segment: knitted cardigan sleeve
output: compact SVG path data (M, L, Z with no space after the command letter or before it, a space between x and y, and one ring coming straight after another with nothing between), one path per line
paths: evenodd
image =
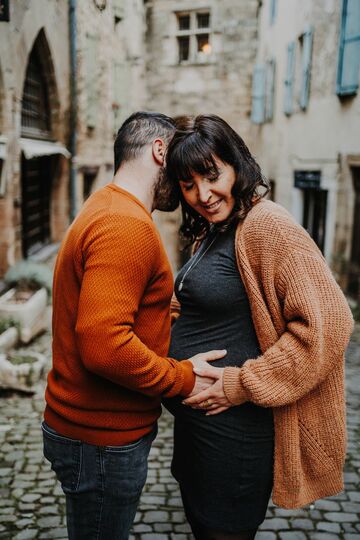
M343 294L332 275L323 257L304 231L297 225L290 224L284 236L281 230L277 231L278 240L282 247L279 258L274 261L274 267L279 266L274 282L277 297L282 309L282 315L285 322L285 330L279 338L277 342L256 359L250 359L240 368L226 367L224 373L224 391L229 400L235 404L251 401L265 407L274 407L286 405L299 400L324 380L338 363L342 362L352 329L353 322L350 310ZM300 241L293 246L290 242L293 228ZM267 250L271 250L271 241Z
M159 357L141 341L134 331L134 322L142 300L144 290L154 277L155 265L160 256L158 240L149 224L138 219L113 215L96 224L83 243L82 250L84 257L82 282L78 308L76 330L77 342L83 363L88 370L119 385L151 396L162 395L170 397L178 394L187 395L191 392L195 381L191 362L178 362L172 359Z

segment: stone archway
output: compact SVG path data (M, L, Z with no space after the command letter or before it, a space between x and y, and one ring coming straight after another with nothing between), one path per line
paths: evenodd
M59 158L51 149L51 144L55 137L55 126L57 125L58 105L57 91L53 64L49 47L43 28L38 34L28 58L22 96L21 127L21 134L24 146L21 161L21 192L22 250L23 256L27 257L52 241L50 211L52 195L52 186Z

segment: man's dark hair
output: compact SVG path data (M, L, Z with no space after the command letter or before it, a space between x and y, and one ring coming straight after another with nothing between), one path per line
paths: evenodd
M172 118L160 113L142 112L136 112L124 121L117 134L114 145L114 164L115 174L122 162L134 160L141 154L145 146L151 143L155 138L160 137L166 142L170 140L175 130L175 124Z

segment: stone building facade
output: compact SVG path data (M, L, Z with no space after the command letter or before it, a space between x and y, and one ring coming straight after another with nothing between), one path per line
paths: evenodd
M88 195L94 190L111 180L113 175L113 148L114 135L123 119L133 110L145 107L144 58L144 5L140 0L130 2L93 0L86 2L70 0L9 0L9 20L0 23L0 278L8 268L21 258L39 258L63 238L66 229ZM71 47L76 51L76 74L72 75ZM72 145L72 122L75 118L76 142ZM72 169L74 173L73 184L70 179ZM72 90L71 79L76 83Z
M61 239L64 232L68 214L68 152L66 148L68 136L69 95L68 26L67 10L61 2L54 2L21 0L10 5L10 21L0 22L0 219L0 276L11 265L23 256L28 256L36 246Z
M257 18L259 6L258 0L224 0L220 2L216 0L153 0L146 3L146 58L147 108L164 112L174 117L189 114L213 113L221 116L232 124L251 146L251 124L250 120L251 106L251 89L252 71L257 49ZM172 262L175 268L180 264L177 234L179 223L179 214L167 215L160 212L156 217Z
M360 99L359 90L360 42L360 3L352 0L305 0L300 3L295 0L264 0L259 15L259 41L254 75L252 119L256 153L266 176L272 181L275 200L287 207L313 237L336 273L343 288L355 296L360 294Z
M301 3L291 0L96 0L84 2L73 0L10 0L10 21L0 23L0 274L21 257L34 256L42 246L60 241L70 221L90 193L111 180L113 173L112 147L115 133L123 120L134 110L158 110L172 116L213 112L228 120L247 142L273 186L272 197L291 211L317 241L345 289L359 295L360 255L360 121L360 98L358 93L360 46L359 0L305 0ZM154 213L174 269L180 264L178 236L179 214ZM71 80L71 51L76 47L76 74ZM75 5L76 27L72 31L69 9ZM76 119L76 142L71 124ZM41 111L34 117L33 105ZM36 199L40 199L40 209L36 210ZM76 81L75 91L70 81Z
M114 136L123 119L134 110L159 110L173 116L189 113L210 112L219 114L232 122L245 138L250 138L251 72L256 50L258 0L246 0L240 4L235 0L193 0L152 0L94 0L86 2L67 0L34 0L14 2L10 0L10 21L0 23L0 89L1 95L0 145L1 181L0 274L22 257L37 257L43 246L60 241L69 223L90 193L112 179L113 159L112 151ZM37 93L37 111L33 115L34 129L27 130L22 126L25 78L33 50L37 59ZM179 263L177 232L179 221L179 214L168 215L157 213L155 217L160 229L174 269ZM71 46L76 48L75 92L71 86ZM75 31L71 29L69 10L72 5L76 22ZM39 123L45 109L48 128L42 129ZM72 120L76 119L76 142L72 137ZM22 61L15 63L17 54Z

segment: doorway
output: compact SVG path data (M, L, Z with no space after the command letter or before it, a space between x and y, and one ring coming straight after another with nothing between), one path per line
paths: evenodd
M359 300L360 300L360 167L354 167L352 170L354 197L354 208L352 234L351 249L347 291L349 295Z
M54 157L39 157L27 160L23 155L22 160L21 182L22 192L22 204L21 208L22 216L22 245L23 257L26 258L31 255L50 242L51 238L50 215L51 181L54 173Z

